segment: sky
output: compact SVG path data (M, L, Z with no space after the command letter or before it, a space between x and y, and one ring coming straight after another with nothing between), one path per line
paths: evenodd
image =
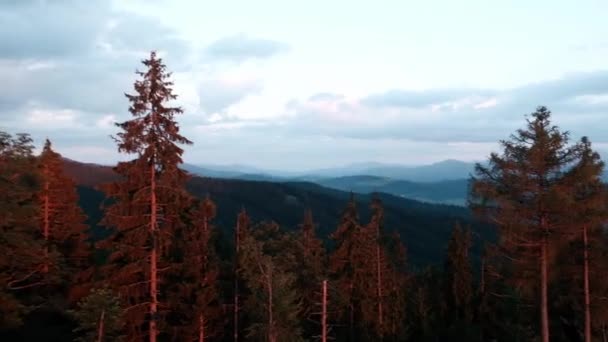
M498 149L498 142L526 124L525 117L543 104L553 112L553 122L576 139L587 135L601 154L608 157L608 13L607 0L499 1L465 0L302 1L100 0L2 0L0 8L0 131L31 133L39 146L47 136L63 156L81 161L109 164L121 159L110 136L118 132L113 123L129 119L127 93L132 93L136 69L142 69L141 61L155 49L173 74L178 103L185 113L177 118L183 134L195 143L185 151L184 161L195 164L242 164L266 169L305 170L374 161L394 164L421 165L448 159L479 161Z

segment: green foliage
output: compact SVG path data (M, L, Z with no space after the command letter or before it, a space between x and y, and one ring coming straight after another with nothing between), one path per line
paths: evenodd
M252 322L247 329L247 338L259 341L274 341L283 342L303 340L298 314L300 310L300 297L296 290L296 276L290 271L296 262L291 250L283 247L294 244L293 236L281 232L276 224L265 222L252 229L249 234L245 234L241 244L239 272L245 281L250 293L247 299L245 309Z
M93 289L89 295L84 298L79 302L76 310L70 311L79 325L74 331L78 334L77 341L85 342L98 341L100 332L103 337L102 341L117 341L121 340L120 332L123 326L121 305L118 297L110 289Z
M39 229L37 225L38 210L36 200L36 192L39 188L39 179L36 172L32 141L28 134L18 134L14 137L7 133L0 131L0 256L0 301L0 328L10 328L21 324L21 319L27 308L31 303L30 296L26 296L26 291L42 285L41 265L43 261L42 244L39 238Z

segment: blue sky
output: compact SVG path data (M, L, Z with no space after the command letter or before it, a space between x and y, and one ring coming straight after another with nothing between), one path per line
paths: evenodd
M111 123L129 118L123 92L131 92L135 69L151 49L157 49L174 75L175 87L186 114L179 118L184 134L196 143L184 154L188 163L245 164L265 168L299 170L371 161L420 165L445 159L480 160L497 148L497 142L525 124L524 115L545 104L554 112L554 122L577 138L587 134L598 150L608 157L608 30L606 1L336 1L206 1L184 0L121 1L17 0L0 2L0 36L0 130L31 132L38 141L48 136L63 155L83 161L109 163L119 158L108 135L116 132Z

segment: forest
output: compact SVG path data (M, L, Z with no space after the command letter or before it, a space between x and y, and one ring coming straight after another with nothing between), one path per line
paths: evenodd
M605 165L587 137L576 140L552 123L550 109L540 105L522 121L522 128L500 142L500 150L489 155L485 164L478 164L470 179L467 208L425 204L381 193L366 195L340 192L306 184L285 184L227 181L195 177L182 169L184 147L193 143L180 133L178 118L183 110L170 104L176 99L170 74L161 58L152 52L137 75L132 94L127 94L131 119L115 124L118 132L112 139L118 151L129 158L110 169L86 167L62 157L47 138L39 154L29 133L0 133L0 341L324 341L608 341L608 231L608 190L602 179ZM296 210L286 205L285 198L300 203Z

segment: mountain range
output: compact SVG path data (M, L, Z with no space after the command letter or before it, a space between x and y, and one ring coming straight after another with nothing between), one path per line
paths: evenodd
M221 241L230 241L237 214L244 207L254 222L273 220L286 229L296 229L301 222L305 209L311 209L317 224L317 234L326 240L327 246L331 248L330 234L335 230L341 214L351 195L350 191L342 191L311 182L301 181L282 181L278 182L193 176L187 185L188 191L200 199L208 195L218 206L217 216L214 221ZM383 201L385 212L385 228L387 232L395 231L399 234L407 248L409 261L414 266L421 266L442 261L452 228L456 222L472 227L476 243L471 255L478 260L482 240L492 239L493 232L483 224L475 220L467 208L450 205L426 203L382 192L373 195L364 193L355 193L354 197L357 202L361 223L367 223L370 217L369 203L374 195ZM118 177L109 166L80 163L76 161L65 160L65 170L77 182L81 205L88 216L90 225L93 229L93 235L98 236L105 231L98 225L102 215L100 206L104 199L104 195L96 189L99 184L114 180Z
M430 182L459 179L466 179L474 169L474 163L455 160L445 160L433 164L413 166L372 162L351 164L346 166L302 171L265 170L243 165L197 165L189 163L183 165L184 169L194 174L211 177L259 180L294 180L315 181L326 178L363 175L392 178L417 182Z
M461 206L465 205L469 189L469 182L475 168L475 163L455 160L445 160L433 164L416 166L409 166L393 164L385 164L373 162L353 164L342 167L320 169L301 172L273 171L238 165L230 165L226 166L214 165L199 166L191 164L183 164L184 169L193 174L205 177L259 181L284 182L304 181L316 183L325 187L344 191L368 194L376 192L380 192L424 202L457 205ZM603 176L604 181L608 183L608 171Z

